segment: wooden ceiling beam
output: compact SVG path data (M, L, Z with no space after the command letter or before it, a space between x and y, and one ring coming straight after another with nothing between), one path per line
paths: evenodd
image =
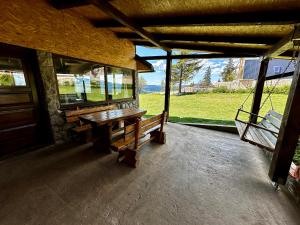
M75 7L78 7L91 4L89 0L52 0L49 2L53 5L52 6L58 9L67 9Z
M268 51L266 53L264 56L266 58L275 58L279 56L287 51L292 49L294 46L294 40L299 40L300 38L300 26L295 26L295 28L293 32L292 32L287 36L282 39L276 44Z
M90 2L105 13L110 16L116 21L125 26L129 28L136 33L142 37L150 42L157 47L161 48L166 51L169 51L170 49L161 43L157 40L149 33L145 30L137 25L132 19L128 18L128 17L105 0L90 0Z
M237 58L246 57L250 57L252 56L248 54L230 53L225 54L219 53L213 53L209 54L193 54L175 55L173 54L169 57L172 59L206 59L223 58ZM139 56L139 59L146 60L156 60L167 59L167 56Z
M140 27L151 27L190 26L210 26L233 25L270 25L291 24L295 24L300 23L300 17L298 9L293 9L289 10L278 10L247 13L231 13L216 15L189 16L174 16L139 18L131 18L132 20L137 21ZM115 20L107 19L109 20L105 20L93 21L96 27L102 28L113 27L124 27L123 24Z
M221 42L234 43L255 44L261 44L272 45L276 43L281 39L277 37L257 36L227 36L205 35L196 35L170 34L166 34L152 33L152 34L157 40L162 41L189 41L194 42L198 41L209 42ZM123 39L127 39L135 41L139 41L143 39L140 36L135 33L123 32L116 32L116 36L119 38Z
M50 0L51 5L58 9L67 9L77 7L88 5L92 4L90 0ZM105 0L108 1L112 1L110 0Z
M245 47L225 46L213 46L201 44L192 44L172 43L168 43L167 46L172 49L182 49L199 51L210 52L218 53L231 54L242 54L254 57L262 56L267 51L264 49L253 48ZM133 41L134 44L137 45L145 46L154 47L151 43L145 42Z

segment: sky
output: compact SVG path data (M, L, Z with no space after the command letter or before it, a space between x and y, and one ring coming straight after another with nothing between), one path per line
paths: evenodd
M220 75L224 67L228 61L228 59L201 59L202 62L204 66L203 67L195 76L194 79L189 82L190 84L191 82L198 83L202 80L205 72L208 67L211 67L212 75L211 79L213 83L214 83L218 82L219 78L221 81ZM165 78L165 77L166 60L151 60L147 61L149 62L153 65L155 72L151 73L140 73L140 77L141 75L146 81L148 86L149 85L160 85L162 80L166 79ZM137 55L142 56L166 55L166 52L160 49L149 48L140 46L137 46L136 49ZM234 59L234 63L237 65L239 63L239 59ZM173 63L176 63L176 60L172 60Z

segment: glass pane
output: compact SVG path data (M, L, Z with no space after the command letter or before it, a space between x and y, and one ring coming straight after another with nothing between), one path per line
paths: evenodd
M128 69L123 69L111 67L108 67L107 77L108 83L108 95L110 100L117 99L128 98L132 98L133 96L133 71Z
M90 74L90 88L86 90L87 96L87 100L92 102L103 101L105 100L105 82L104 67L95 67L89 72Z
M54 57L54 62L57 74L58 86L59 88L60 100L62 104L67 104L87 102L96 102L105 100L105 88L104 71L104 67L93 63L65 58Z
M26 86L26 82L24 72L23 72L21 59L4 57L0 57L0 87L7 86Z

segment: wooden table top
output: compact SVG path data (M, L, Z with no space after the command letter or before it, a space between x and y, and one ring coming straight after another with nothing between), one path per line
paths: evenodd
M107 124L111 122L119 121L136 117L140 117L144 115L147 111L146 110L131 108L129 109L125 109L109 110L101 112L93 113L80 116L79 117L82 121L94 124L95 125L102 125Z

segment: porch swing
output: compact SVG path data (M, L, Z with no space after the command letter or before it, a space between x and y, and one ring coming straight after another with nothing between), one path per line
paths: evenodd
M267 92L268 94L259 108L259 112L263 107L268 99L270 102L271 108L265 116L260 116L262 115L252 113L248 111L244 110L244 106L249 97L251 96L254 91L254 89L251 91L239 108L236 115L235 120L236 127L240 136L241 140L248 142L251 144L258 146L268 151L273 152L275 149L282 120L283 116L275 111L274 110L273 104L271 96L273 93L280 80L283 76L291 64L295 59L295 55L296 51L295 51L292 58L283 72L275 84L271 89L267 88ZM249 116L247 121L240 119L240 114L242 113L246 114ZM260 119L260 123L254 123L252 118L256 118ZM258 82L262 80L258 80Z

